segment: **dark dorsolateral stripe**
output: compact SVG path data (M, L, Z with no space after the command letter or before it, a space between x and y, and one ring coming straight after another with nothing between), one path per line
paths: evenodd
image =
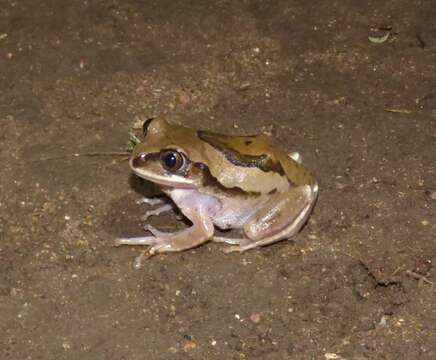
M156 152L158 153L144 153L136 154L136 156L132 159L132 163L133 167L137 168L145 166L148 162L153 161L159 161L160 159L160 152Z
M230 147L222 141L214 134L209 133L204 131L198 131L198 137L213 147L221 151L230 162L237 166L244 167L255 167L260 169L265 172L275 172L281 175L285 174L284 170L279 162L273 161L267 154L257 155L259 156L242 154L236 150Z

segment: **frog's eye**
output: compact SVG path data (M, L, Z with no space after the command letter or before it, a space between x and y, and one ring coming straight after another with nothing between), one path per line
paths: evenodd
M174 150L166 150L161 153L160 161L161 160L162 165L165 169L169 171L174 172L181 169L185 164L186 160L184 155L178 151Z

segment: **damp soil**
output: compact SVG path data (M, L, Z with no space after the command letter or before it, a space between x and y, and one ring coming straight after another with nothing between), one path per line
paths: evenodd
M429 1L230 1L119 1L3 0L0 13L0 359L16 359L436 359L436 218L436 45L435 6ZM140 196L154 193L152 186L133 177L123 156L70 157L75 153L125 151L130 129L153 116L164 116L191 127L231 134L269 133L285 151L298 151L319 180L320 196L311 219L296 238L244 253L223 254L221 244L209 243L190 251L150 258L139 271L132 268L133 260L144 248L112 246L116 237L143 234L141 218L148 206L135 203ZM166 232L185 227L173 211L148 221Z

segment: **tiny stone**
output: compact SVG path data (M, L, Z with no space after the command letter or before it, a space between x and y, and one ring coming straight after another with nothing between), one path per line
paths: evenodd
M334 353L325 353L324 355L326 360L330 360L341 359L343 358L338 355Z
M380 322L379 323L380 326L386 326L387 322L387 316L385 315L384 314L381 318Z
M190 340L191 341L187 341L183 344L182 348L184 352L187 352L192 350L196 348L197 346L197 345L194 341Z
M341 190L345 188L345 185L340 183L336 183L336 185L335 183L336 189Z
M178 94L178 100L180 104L185 105L186 105L191 102L191 98L190 95L185 92L182 92Z
M250 315L250 320L254 323L259 323L261 321L261 317L259 313L254 313Z
M251 86L250 82L246 81L248 82L244 82L240 85L239 89L241 90L245 90L247 89Z

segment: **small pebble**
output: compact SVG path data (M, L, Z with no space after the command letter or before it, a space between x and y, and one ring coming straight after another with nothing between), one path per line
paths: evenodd
M338 360L343 359L342 357L334 353L325 353L324 355L326 360Z
M257 324L258 323L261 321L261 317L259 313L254 313L250 315L250 319L252 322Z
M178 100L180 104L185 105L186 105L191 102L191 98L190 95L185 92L180 92L178 95Z
M385 315L384 314L381 318L380 322L379 323L380 326L386 326L387 322L387 316Z
M182 347L183 351L188 352L195 349L197 346L197 345L194 340L190 340L185 342L184 343Z

